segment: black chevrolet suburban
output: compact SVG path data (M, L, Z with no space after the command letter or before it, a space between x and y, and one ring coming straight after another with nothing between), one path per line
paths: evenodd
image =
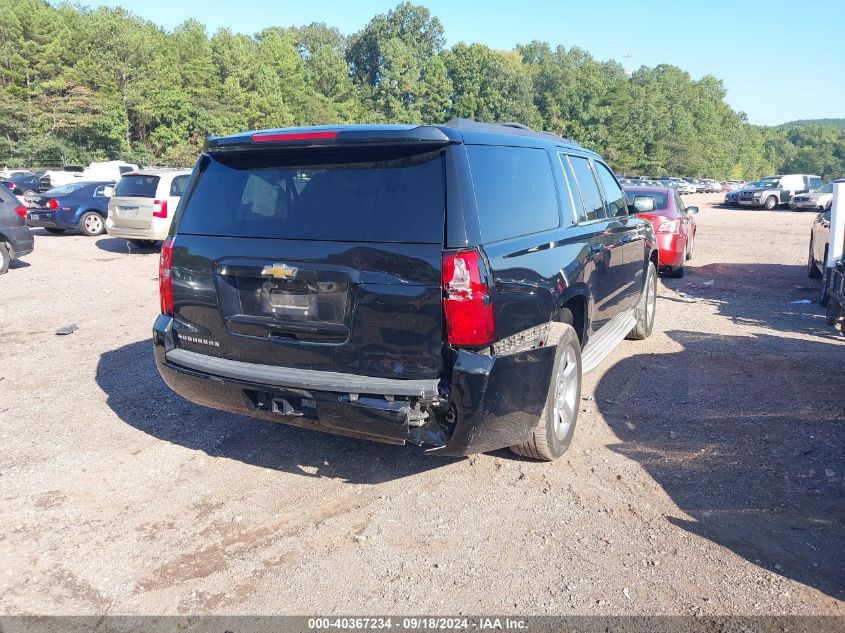
M629 213L624 193L602 158L573 142L517 124L487 124L458 119L443 125L363 125L272 130L210 138L194 169L160 256L161 313L153 327L154 356L163 379L175 392L201 405L313 429L396 444L412 442L440 455L462 455L507 447L522 455L549 461L562 455L570 443L578 414L582 374L595 367L623 338L645 339L652 330L655 308L657 251L651 225Z

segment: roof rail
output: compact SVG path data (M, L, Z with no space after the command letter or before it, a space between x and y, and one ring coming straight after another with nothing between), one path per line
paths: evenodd
M499 123L479 122L474 120L462 118L454 118L443 124L447 127L459 129L475 130L540 137L544 137L568 144L581 147L578 143L570 139L567 139L548 131L536 131L526 125L516 122L503 122Z

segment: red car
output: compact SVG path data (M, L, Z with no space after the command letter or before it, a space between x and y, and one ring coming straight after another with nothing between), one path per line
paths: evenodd
M624 188L632 212L651 222L657 239L659 250L659 265L669 276L680 278L684 276L686 261L691 260L697 227L694 216L699 210L696 206L685 207L677 191L671 188L639 186L630 186Z

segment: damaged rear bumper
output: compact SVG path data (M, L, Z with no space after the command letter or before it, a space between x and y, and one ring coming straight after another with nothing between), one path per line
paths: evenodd
M527 440L544 407L555 354L555 347L539 347L497 356L458 350L449 385L443 380L399 380L265 366L225 360L176 348L172 331L173 319L160 315L152 329L156 364L163 379L174 392L198 404L225 411L316 430L394 444L409 442L426 446L433 455L458 456L503 448Z

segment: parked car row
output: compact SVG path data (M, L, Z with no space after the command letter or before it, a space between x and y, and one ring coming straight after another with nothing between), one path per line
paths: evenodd
M39 187L50 176L46 174L39 175L19 169L17 173L10 173L2 188L16 195L21 203L22 216L30 227L42 227L50 233L59 234L69 230L78 230L85 235L95 236L107 232L125 238L139 245L146 246L165 238L178 202L190 174L190 170L156 169L141 170L122 161L112 161L107 163L94 163L82 172L87 176L74 177L70 182L41 191Z
M841 182L836 180L824 184L819 176L806 174L785 174L766 177L760 180L748 183L741 188L727 193L724 200L724 206L759 208L770 210L786 205L792 210L823 210L829 207L832 201L833 182Z
M740 181L720 181L712 179L664 176L657 178L653 178L645 176L622 178L619 182L625 186L659 186L670 187L682 195L697 193L720 193L740 188L744 183Z

